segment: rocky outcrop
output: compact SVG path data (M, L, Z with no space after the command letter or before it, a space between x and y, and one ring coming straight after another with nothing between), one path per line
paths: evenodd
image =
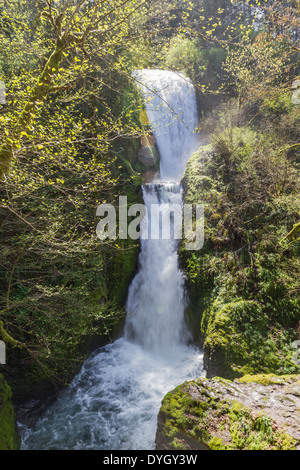
M200 378L194 381L186 382L167 394L164 399L158 417L158 425L156 439L156 450L184 449L191 450L199 449L206 450L300 450L300 375L284 376L270 375L247 376L231 381L216 377L212 379Z
M159 179L159 172L153 171L154 170L149 170L142 174L142 176L143 184L152 183Z
M142 147L139 152L138 154L138 158L139 160L144 166L149 167L154 167L156 166L159 159L158 152L155 146L150 146L148 147Z
M151 183L159 178L159 165L160 157L159 152L154 135L150 133L146 133L141 139L141 147L138 153L138 160L141 165L142 177L143 184Z
M1 374L0 375L0 450L18 450L20 446L20 439L17 431L15 419L15 413L14 408L12 403L11 390Z
M204 244L202 250L186 250L187 240L183 239L179 251L181 269L185 274L188 303L187 314L193 332L203 351L206 374L208 378L219 376L232 380L248 374L300 374L300 363L294 356L299 338L299 297L295 288L299 274L296 267L298 256L295 241L298 231L297 222L292 230L281 207L280 197L272 202L272 211L266 199L259 213L267 216L258 222L256 209L251 205L255 198L250 193L244 194L243 185L236 174L247 177L242 163L255 158L252 147L254 140L252 130L234 128L232 136L223 149L214 144L200 147L188 161L182 182L185 204L201 204L204 208ZM240 151L245 152L243 158L234 160L236 165L229 179L223 158L236 158ZM248 204L252 215L244 218ZM280 214L274 223L275 206ZM257 182L262 177L257 168ZM230 157L222 153L227 149ZM241 210L242 197L245 202Z

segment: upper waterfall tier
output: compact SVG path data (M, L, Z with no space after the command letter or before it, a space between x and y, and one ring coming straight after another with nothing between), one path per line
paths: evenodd
M198 117L196 95L194 87L190 80L179 73L163 70L150 70L146 69L134 72L135 80L143 94L148 118L153 132L155 136L160 155L160 178L164 181L179 181L183 174L187 162L192 153L197 149L198 143L198 137L196 129L198 124Z

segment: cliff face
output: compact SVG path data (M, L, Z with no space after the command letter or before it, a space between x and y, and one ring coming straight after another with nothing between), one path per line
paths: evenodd
M201 147L189 160L182 182L184 190L184 203L189 204L201 204L204 208L204 244L202 249L197 251L186 250L184 239L180 249L180 260L187 282L189 322L196 338L203 343L205 369L209 378L219 376L232 380L248 374L300 374L300 363L295 358L296 342L299 338L299 317L300 307L297 286L299 275L299 243L285 243L290 233L297 233L296 212L291 201L295 196L295 184L278 196L275 190L269 194L264 191L264 177L272 177L268 169L259 170L261 161L268 156L267 148L262 148L262 154L258 157L258 144L263 137L246 129L234 129L233 140L223 142L234 164L234 170L224 156L222 148L210 146ZM255 177L257 188L251 181ZM259 200L259 209L255 204Z
M210 380L202 378L190 382L186 382L167 394L163 401L158 417L158 425L156 439L156 450L184 449L196 450L300 450L300 375L294 375L281 377L271 374L267 375L247 376L231 381L216 377Z
M0 373L0 450L18 450L20 446L20 439L17 432L15 420L15 414L13 406L11 399L11 392L10 388Z

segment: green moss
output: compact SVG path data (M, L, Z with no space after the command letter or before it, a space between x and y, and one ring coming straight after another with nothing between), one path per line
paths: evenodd
M281 194L274 188L265 193L262 175L274 182L274 177L281 179L280 172L290 164L281 152L277 155L272 142L252 128L230 128L216 137L212 147L201 147L192 156L187 165L183 180L185 203L204 205L205 221L205 239L203 248L198 251L185 250L185 240L181 243L180 258L182 267L186 275L189 303L187 311L190 324L196 332L195 337L203 345L205 366L209 377L220 375L231 379L248 374L297 374L300 370L299 366L293 359L294 351L292 345L297 338L300 304L297 287L300 269L299 260L299 245L294 239L291 245L288 238L299 221L299 204L296 208L297 194L297 183L294 177L295 170L290 166L289 188L283 183Z
M18 450L20 446L20 439L17 432L15 420L15 414L12 402L11 390L1 374L0 375L0 450Z
M114 243L115 251L108 261L108 270L107 277L108 289L110 293L110 298L114 301L118 308L123 308L125 303L129 285L136 269L138 260L138 256L140 249L138 241L132 240L129 237L124 240L119 239ZM126 195L128 206L132 204L143 203L141 189L142 179L140 175L134 171L130 163L123 158L119 158L117 162L122 165L122 170L123 178L126 178L120 189L120 195Z
M160 416L163 421L163 433L169 444L170 448L182 448L193 440L201 446L214 450L231 450L237 449L250 450L285 449L294 450L296 441L288 434L279 429L270 417L266 416L263 412L256 414L252 410L233 398L234 394L231 390L232 382L219 378L214 378L212 387L208 386L206 379L200 379L186 383L167 394L162 403ZM281 377L271 376L268 385L280 383ZM260 377L256 376L254 380L267 385L264 376ZM238 382L248 384L248 380Z
M286 433L282 432L277 432L276 435L276 439L279 443L280 447L280 450L296 450L296 441L291 436Z
M124 307L128 290L128 287L134 274L137 265L139 250L139 245L125 241L124 243L119 242L120 249L116 253L112 261L111 271L108 284L111 290L110 298L116 303L116 305L120 308Z
M210 450L226 450L227 448L227 446L225 446L222 439L214 436L208 443Z
M293 375L288 375L278 376L274 374L263 374L257 375L259 374L255 375L245 375L237 380L241 383L256 383L262 385L266 385L264 386L275 384L284 385L288 379L293 379Z
M189 448L189 446L183 442L178 438L175 438L172 442L172 447L176 450L188 450Z
M231 406L231 409L233 412L240 413L243 408L244 408L242 404L240 402L234 401Z

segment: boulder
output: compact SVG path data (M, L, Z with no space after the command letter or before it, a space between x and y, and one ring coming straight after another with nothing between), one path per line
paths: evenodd
M151 134L147 134L147 135L142 136L141 141L142 146L146 147L153 146L155 145L156 141L155 136Z
M152 183L159 179L159 172L151 171L153 170L147 170L142 176L142 178L143 184Z
M195 450L300 450L300 376L296 375L286 376L271 375L246 376L232 381L216 377L212 379L200 378L194 381L186 382L167 394L164 399L158 417L158 424L156 438L156 450L172 450L176 449Z
M138 154L138 158L141 163L145 166L148 167L152 167L156 166L158 161L159 161L159 157L157 149L155 146L150 146L148 147L142 147L139 152Z

